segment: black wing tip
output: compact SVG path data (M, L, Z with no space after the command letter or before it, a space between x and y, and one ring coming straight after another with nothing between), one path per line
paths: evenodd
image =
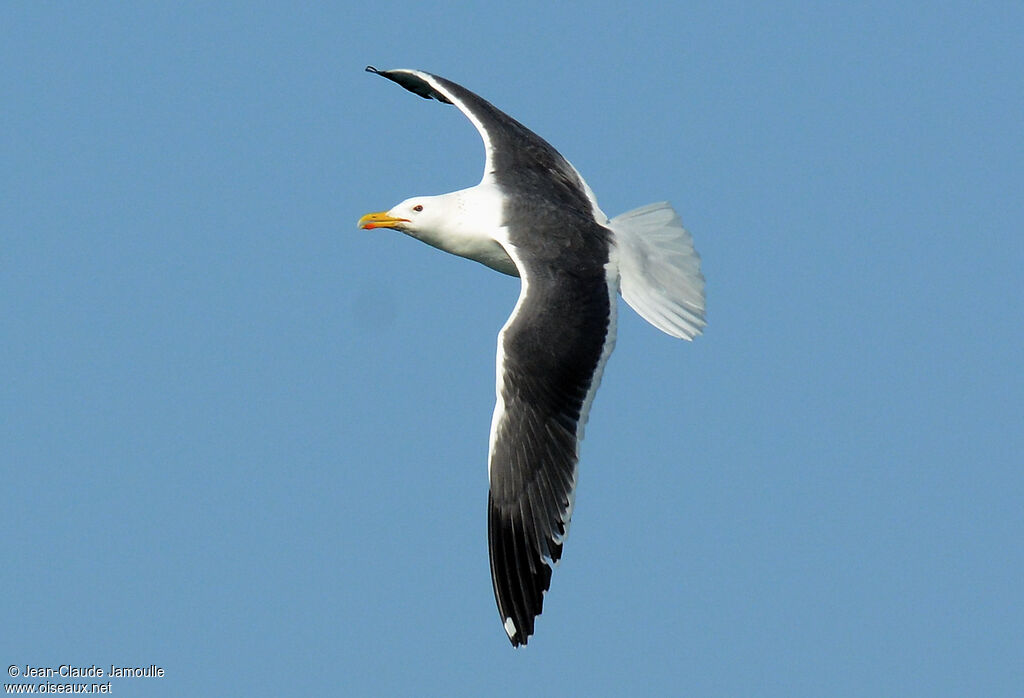
M544 596L550 587L552 569L524 536L522 530L523 522L514 523L515 515L506 516L489 496L488 528L492 583L501 623L513 647L527 645L530 636L534 634L535 620L542 613Z
M425 80L417 75L406 71L381 70L371 65L367 65L365 71L382 76L398 84L411 92L420 96L425 99L433 99L448 104L452 103L450 99Z

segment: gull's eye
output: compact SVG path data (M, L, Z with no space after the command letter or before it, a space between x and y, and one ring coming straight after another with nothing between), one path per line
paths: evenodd
M420 212L424 209L422 205L415 205L412 210L415 212Z

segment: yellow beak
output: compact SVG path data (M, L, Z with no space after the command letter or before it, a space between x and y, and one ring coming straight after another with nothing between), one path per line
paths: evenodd
M357 224L358 228L363 229L386 228L396 228L402 223L409 222L408 219L390 217L387 212L376 212L367 214L361 217Z

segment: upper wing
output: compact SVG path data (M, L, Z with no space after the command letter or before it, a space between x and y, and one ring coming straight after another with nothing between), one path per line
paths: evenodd
M517 121L471 91L447 79L421 71L404 69L382 70L367 65L366 70L391 80L419 96L455 105L470 120L479 132L485 147L484 181L501 173L515 172L520 179L516 183L517 189L530 184L530 177L523 178L523 174L531 172L537 174L532 184L543 191L547 198L562 197L584 212L598 207L589 188L569 162L545 140ZM602 224L607 221L603 214L593 216ZM581 190L586 198L580 199Z
M521 275L523 288L515 310L498 337L498 397L492 425L489 467L488 534L493 587L501 619L513 645L525 644L534 629L534 619L542 611L543 595L550 586L551 566L559 560L572 510L577 476L578 450L589 408L614 341L615 325L614 286L610 286L602 271L585 276L530 270Z

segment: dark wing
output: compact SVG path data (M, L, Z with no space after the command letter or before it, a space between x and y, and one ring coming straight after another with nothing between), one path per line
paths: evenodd
M590 200L587 186L571 164L545 140L523 125L471 91L447 79L421 71L404 69L382 70L367 65L366 70L391 80L419 96L454 105L471 121L480 134L485 146L484 181L493 176L503 187L523 192L530 191L542 194L547 200L556 200L563 208L583 215L589 220L595 219L596 202Z
M513 645L525 644L534 630L534 618L542 612L543 594L549 589L553 563L558 562L572 511L577 475L578 449L589 407L614 340L614 307L603 271L581 276L560 272L543 272L533 269L523 275L524 293L499 338L498 365L498 397L492 428L489 467L488 533L492 582L501 619Z

